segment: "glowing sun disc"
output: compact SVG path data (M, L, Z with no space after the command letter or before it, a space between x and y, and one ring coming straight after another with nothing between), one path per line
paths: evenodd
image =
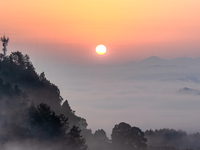
M102 55L106 53L106 47L103 45L98 45L96 48L96 53L100 55Z

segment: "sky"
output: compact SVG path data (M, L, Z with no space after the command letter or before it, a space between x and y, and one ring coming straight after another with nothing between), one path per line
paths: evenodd
M1 2L0 9L0 35L5 34L10 37L9 49L14 51L18 50L27 53L33 57L34 61L44 60L49 61L53 59L60 63L93 65L100 64L120 64L132 61L139 61L152 55L167 59L171 59L184 56L193 57L200 56L199 46L200 34L200 4L199 0L143 0L139 1L127 0L103 0L99 1L95 0L75 0L71 1L57 0L40 0L8 0ZM95 47L99 44L104 44L107 48L107 53L102 57L95 54Z
M183 130L190 126L194 126L198 129L195 125L190 124L194 119L192 115L197 112L196 106L198 97L193 95L194 104L192 103L188 111L184 111L189 96L174 96L175 91L186 86L200 91L200 87L195 84L184 85L184 83L167 85L160 83L138 81L132 84L120 81L119 83L105 79L90 81L90 75L86 74L81 75L80 66L92 66L100 64L113 65L118 65L134 61L140 61L153 55L161 58L170 60L179 57L188 57L195 58L200 56L200 0L96 0L74 0L72 1L64 0L5 0L0 2L0 36L5 35L10 38L8 45L8 54L15 51L20 51L30 56L31 60L39 73L44 71L49 79L59 87L64 98L69 100L69 103L79 116L87 118L89 125L92 129L104 128L111 131L111 127L118 123L122 117L127 123L130 117L128 114L134 113L133 118L138 112L142 114L141 110L146 110L147 117L143 114L144 120L137 118L135 122L130 122L146 129L160 127L180 127L178 121L182 122ZM100 56L95 53L95 47L99 44L103 44L107 47L107 51L105 55ZM105 123L101 126L94 120L97 116L100 118L106 115L111 116L104 119ZM174 103L179 104L181 99L184 99L184 106L170 108ZM148 122L150 116L155 116L151 123L153 124L145 124L145 118ZM187 114L187 119L178 120L183 115L190 111L191 113ZM117 118L114 114L121 112L121 117ZM121 105L120 101L124 100L126 105ZM163 116L168 117L169 120L162 120ZM130 93L130 88L137 93ZM151 102L147 102L147 97L150 97ZM100 75L105 76L104 71ZM133 97L136 101L130 101ZM153 126L155 122L159 126ZM116 104L113 109L112 103ZM80 77L76 74L80 72ZM164 99L160 103L160 98ZM113 118L113 122L108 122ZM167 97L166 92L170 93ZM76 71L78 65L79 71ZM170 122L176 122L171 125ZM101 90L106 86L105 90ZM92 101L95 97L96 101ZM171 100L175 97L175 101ZM127 87L124 90L123 86ZM108 98L110 100L107 104ZM74 70L73 66L76 66ZM106 92L110 90L110 93Z

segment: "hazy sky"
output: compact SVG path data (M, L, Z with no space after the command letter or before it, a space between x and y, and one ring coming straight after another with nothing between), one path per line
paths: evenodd
M10 37L9 49L14 51L17 50L22 51L31 55L33 59L38 61L42 60L51 60L73 64L88 64L92 65L101 63L108 64L119 64L133 60L137 61L153 55L168 59L185 56L193 57L200 56L200 14L200 0L142 0L138 1L130 0L103 0L99 1L95 0L75 0L71 1L63 0L7 0L1 1L0 10L0 35L5 34ZM107 48L107 53L102 57L97 56L94 50L98 44L104 44Z
M78 73L71 65L121 64L133 61L139 61L153 55L166 59L172 59L178 57L200 57L200 0L69 0L1 0L0 5L0 36L7 35L10 39L8 46L8 54L17 50L29 55L34 65L39 72L45 71L48 78L61 89L61 93L64 98L69 100L69 103L73 110L76 110L78 115L87 119L89 126L94 129L103 128L110 132L114 125L122 121L141 127L143 129L168 127L173 128L199 131L199 122L194 114L199 114L199 97L195 95L180 95L176 92L181 88L188 87L200 91L200 84L180 82L171 82L166 84L158 81L154 82L137 81L130 83L123 81L108 80L106 79L101 81L98 76L94 75L92 81L89 74L85 74L81 77L81 69L77 67ZM107 53L102 56L98 56L95 52L95 47L99 44L104 44L107 48ZM105 72L100 72L100 76L106 76ZM95 118L101 118L96 121Z

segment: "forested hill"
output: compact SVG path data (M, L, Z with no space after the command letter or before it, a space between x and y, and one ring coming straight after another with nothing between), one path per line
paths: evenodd
M82 128L86 128L87 124L85 119L82 118L75 115L73 110L70 107L67 100L66 99L63 105L60 104L63 100L63 99L60 94L60 92L57 86L52 83L45 77L45 73L43 71L40 75L36 72L34 67L30 60L29 56L28 55L24 55L20 52L18 51L16 52L12 52L9 56L5 57L1 54L0 57L0 74L1 82L6 84L6 86L21 90L26 95L29 100L29 104L33 103L36 105L41 104L39 103L44 103L50 106L52 110L56 112L56 114L62 114L68 117L70 125L71 126L75 125L79 126L82 125L81 129Z

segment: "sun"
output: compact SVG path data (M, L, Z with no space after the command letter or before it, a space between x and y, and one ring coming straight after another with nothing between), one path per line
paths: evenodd
M102 55L106 53L106 47L105 46L101 44L102 45L98 45L96 48L96 53L100 55Z

